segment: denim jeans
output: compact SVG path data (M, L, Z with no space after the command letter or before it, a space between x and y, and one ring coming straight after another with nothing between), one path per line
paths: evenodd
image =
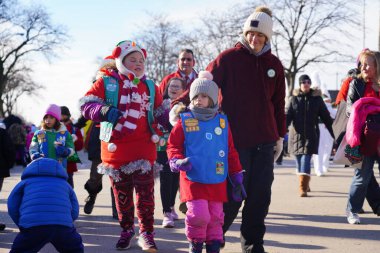
M362 165L361 169L356 168L355 171L350 188L349 197L347 205L347 210L348 210L354 213L358 213L361 209L364 203L365 198L367 193L368 186L371 180L374 175L373 169L375 160L379 157L375 155L376 156L364 156ZM377 188L376 192L380 194L380 188Z
M304 154L300 155L295 155L296 159L297 167L297 173L301 174L305 174L310 175L311 169L311 161L312 155L308 154Z

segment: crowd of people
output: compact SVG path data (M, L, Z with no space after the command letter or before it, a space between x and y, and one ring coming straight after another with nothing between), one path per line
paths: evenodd
M4 179L15 162L25 167L20 181L12 191L8 200L8 213L20 230L13 243L11 252L36 252L47 243L52 243L59 252L84 252L83 242L73 223L79 216L79 206L74 189L74 174L80 161L77 152L85 148L92 163L89 178L84 187L88 193L83 212L91 215L98 194L102 189L102 176L107 175L110 180L114 211L113 215L122 229L114 248L121 250L130 248L133 239L138 232L138 244L144 252L157 252L154 229L154 179L159 174L163 217L162 228L173 228L178 217L176 210L176 196L179 189L180 209L185 215L185 236L189 243L189 252L219 252L226 242L225 236L243 204L240 236L242 252L264 253L265 220L270 206L275 162L281 164L285 144L289 153L296 159L300 196L307 197L310 190L312 156L317 177L326 174L334 141L343 142L352 166L356 167L347 203L347 221L351 224L361 223L358 214L366 197L376 215L380 215L380 189L373 172L374 163L380 159L379 133L373 130L380 125L380 53L365 49L358 58L358 70L347 78L338 97L343 101L345 112L341 114L332 108L330 95L317 76L312 78L306 73L298 78L299 85L285 105L285 74L281 61L270 51L273 28L272 14L269 8L261 5L249 16L243 26L243 32L233 47L222 52L202 71L196 72L194 52L189 49L180 50L178 57L178 69L164 78L159 85L148 79L145 70L145 62L149 53L135 41L125 40L118 43L112 53L100 67L92 86L79 101L82 116L74 125L69 108L50 103L43 116L40 128L24 126L18 117L11 116L4 120L4 129L0 128L1 151L0 190ZM342 135L333 129L333 123L342 119L350 130ZM33 207L49 200L51 205L35 215ZM135 228L135 209L139 228Z

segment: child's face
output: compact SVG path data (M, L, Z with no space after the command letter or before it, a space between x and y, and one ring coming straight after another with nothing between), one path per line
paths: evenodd
M53 128L56 122L56 118L48 114L48 116L47 114L44 118L44 122L46 126L50 129Z
M203 93L199 93L192 101L193 105L196 107L202 108L206 108L211 107L211 103L212 104L210 100L211 100L207 95Z
M141 53L136 51L136 52L131 53L128 55L123 59L123 63L126 68L131 71L137 76L142 76L145 72L145 64L144 66L145 61Z
M169 98L173 100L174 99L178 98L184 91L181 81L177 80L173 80L169 83L168 90L168 94Z

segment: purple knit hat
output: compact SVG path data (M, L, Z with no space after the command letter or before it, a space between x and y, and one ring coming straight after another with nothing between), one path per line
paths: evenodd
M45 113L44 118L46 115L50 115L57 119L59 122L61 118L61 110L60 106L54 104L50 104L47 109Z

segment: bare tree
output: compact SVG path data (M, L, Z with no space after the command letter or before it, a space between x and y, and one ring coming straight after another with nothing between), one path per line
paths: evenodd
M181 34L180 29L178 25L167 19L166 15L162 14L149 15L153 18L147 22L149 29L142 29L142 32L136 36L137 40L146 47L147 52L146 71L151 79L152 79L156 82L160 82L167 75L176 70L176 61L178 58L179 49Z
M28 93L32 89L28 86L35 84L32 80L27 80L24 78L30 78L29 73L22 74L29 60L29 56L36 54L43 54L48 59L54 55L54 49L63 44L67 39L67 35L62 27L52 25L49 16L43 8L39 6L25 7L21 5L15 0L0 0L0 86L0 117L4 117L5 106L11 106L5 110L10 113L13 105L5 102L4 100L14 95L6 95L13 89L17 89L16 93L23 89ZM16 101L7 101L11 103ZM17 80L12 80L13 77ZM34 92L38 91L34 89Z
M310 64L340 62L345 62L351 60L351 54L343 53L348 51L350 45L344 42L348 35L353 36L351 31L358 29L359 25L354 10L355 2L348 0L338 0L334 1L326 0L284 0L282 1L270 0L264 2L273 10L275 25L274 24L275 33L272 41L274 53L280 58L284 65L289 94L294 90L295 76Z
M12 114L15 105L17 101L22 95L26 94L30 96L32 95L36 95L37 93L43 86L38 84L33 81L30 75L32 72L32 70L24 66L23 71L13 72L9 74L10 78L6 84L3 95L3 100L5 107L5 114L9 115Z

